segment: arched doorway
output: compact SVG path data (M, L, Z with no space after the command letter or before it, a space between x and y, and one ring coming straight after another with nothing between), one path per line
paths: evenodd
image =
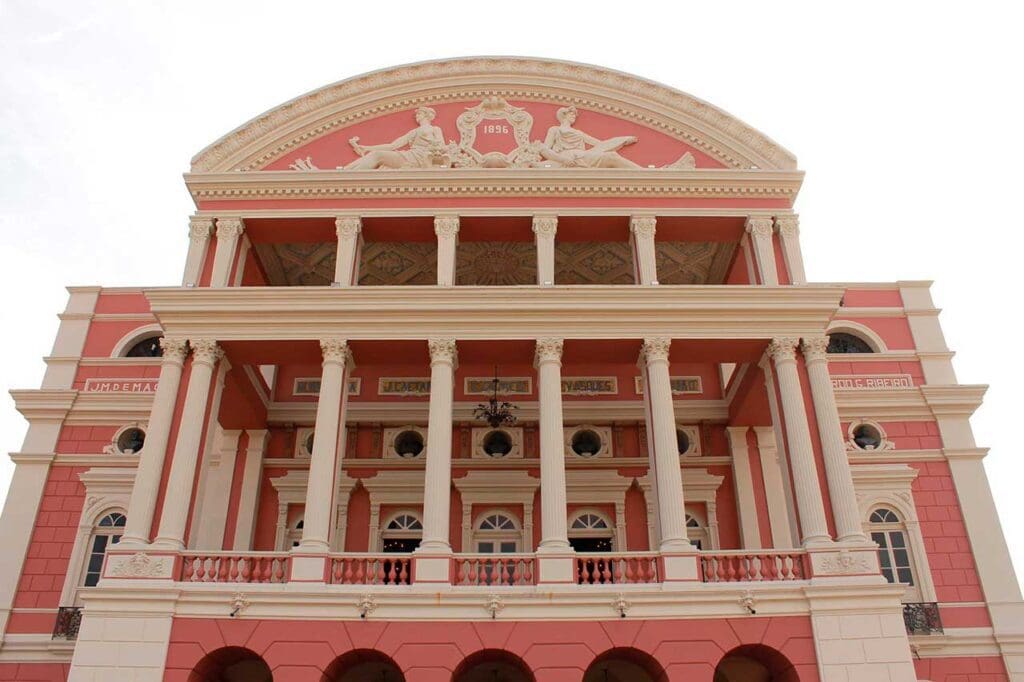
M728 652L715 668L714 682L799 682L799 678L793 665L785 656L773 648L759 645L743 645Z
M324 672L321 678L321 682L405 682L405 678L401 670L391 658L379 651L367 649L352 650L336 658Z
M266 662L256 653L248 649L240 647L223 647L208 654L195 666L188 678L188 682L272 682L273 678L272 672Z
M452 682L535 682L535 678L527 665L518 656L503 650L482 650L471 655L462 661L452 676Z
M650 654L633 648L616 648L607 651L597 657L586 670L582 682L664 682L668 679L663 668Z

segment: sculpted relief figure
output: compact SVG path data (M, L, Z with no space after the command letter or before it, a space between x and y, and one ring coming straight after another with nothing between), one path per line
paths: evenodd
M348 170L397 169L443 167L450 165L449 150L445 143L442 129L431 124L436 115L434 108L421 107L416 110L415 116L418 126L390 143L366 146L360 144L357 136L348 141L360 158L342 168Z
M544 141L532 145L544 160L532 165L539 166L555 165L563 167L604 168L642 168L639 165L620 155L618 150L637 141L636 136L621 136L602 141L591 136L573 127L577 117L577 110L575 106L560 108L556 114L559 124L550 128Z

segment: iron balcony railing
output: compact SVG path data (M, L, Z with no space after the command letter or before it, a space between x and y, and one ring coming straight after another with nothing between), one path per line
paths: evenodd
M927 603L904 603L903 608L903 616L907 632L911 635L927 635L944 633L937 602L929 602Z
M64 606L58 608L54 629L52 635L52 639L57 640L73 640L77 639L82 617L82 607L74 606Z

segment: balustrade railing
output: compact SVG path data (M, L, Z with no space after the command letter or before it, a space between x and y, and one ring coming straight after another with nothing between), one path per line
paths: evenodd
M761 552L757 553L739 552L702 552L700 556L702 581L709 583L734 582L786 581L807 579L808 574L806 563L806 554L801 552Z
M535 584L536 578L535 560L533 555L498 554L488 555L461 555L454 558L451 579L452 584L458 586L474 586L478 585L493 586L518 586Z
M223 553L210 553L204 554L186 553L181 555L181 567L178 579L183 582L220 583L284 583L288 581L290 559L287 555L266 553L227 554Z
M593 554L578 554L576 561L576 578L578 584L611 584L656 583L661 582L658 555L653 553Z
M390 554L372 555L350 554L332 557L330 572L330 583L352 585L407 585L411 583L411 570L412 562L411 555L392 553Z

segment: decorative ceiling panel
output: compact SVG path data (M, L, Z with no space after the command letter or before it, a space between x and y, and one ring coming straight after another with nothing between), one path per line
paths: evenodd
M531 285L537 283L536 258L536 246L530 242L463 242L458 244L456 255L456 284L463 285L495 286L510 285Z
M336 253L336 244L332 242L325 243L302 243L258 244L254 247L272 286L326 286L332 283L334 276Z
M717 284L723 281L735 248L735 244L711 242L667 242L657 241L656 246L656 257L658 281L662 284L677 285Z
M631 246L625 242L555 242L555 274L556 284L634 284L634 273Z
M437 285L437 245L433 242L367 242L363 244L358 285Z

